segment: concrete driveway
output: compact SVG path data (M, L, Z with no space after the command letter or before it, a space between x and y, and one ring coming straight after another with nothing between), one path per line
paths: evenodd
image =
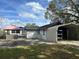
M45 42L45 41L41 41L37 39L36 40L33 40L33 39L28 39L23 41L22 39L19 39L19 40L2 40L2 41L0 40L0 46L3 46L3 45L10 45L10 44L13 44L16 43L16 44L22 45L23 44L23 45L25 44L25 45L33 45L33 44L48 44L48 45L52 45L52 44L68 44L68 45L75 45L75 46L79 46L79 41L58 41L57 43L54 43L54 42ZM18 42L20 42L18 43ZM21 43L21 44L20 44Z
M65 44L72 45L79 46L79 41L58 41L58 44Z

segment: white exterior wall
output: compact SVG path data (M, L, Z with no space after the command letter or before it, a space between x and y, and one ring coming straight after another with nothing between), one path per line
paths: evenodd
M40 39L47 40L47 32L46 30L43 34L43 30L41 31L40 32Z
M13 31L9 30L9 33L12 34L12 32Z
M22 31L21 29L19 34L22 35Z
M55 27L48 28L47 33L47 41L56 42L57 42L57 33L58 27L57 26L53 26Z
M40 39L47 40L47 36L46 38L47 34L46 32L47 32L46 30L44 34L42 30L38 33L38 31L27 31L26 34L27 38L35 38Z
M9 34L12 35L16 35L14 34L18 35L22 35L22 30L20 30L20 33L12 33L12 30L9 30ZM6 30L5 32L7 32Z
M57 42L58 37L57 33L58 34L57 32L59 27L69 25L74 23L66 23L68 24L59 25L48 28L46 34L46 39L45 37L46 41ZM44 39L44 38L43 37L43 39Z
M40 36L39 37L40 33L39 35L37 31L27 31L26 34L27 38L39 38Z

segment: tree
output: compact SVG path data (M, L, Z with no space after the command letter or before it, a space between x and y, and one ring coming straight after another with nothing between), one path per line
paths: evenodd
M79 20L79 2L78 4L79 1L77 0L52 0L49 4L49 5L45 14L45 18L52 20L53 20L54 23L56 17L57 18L61 19L60 23L62 20L64 23L68 23L74 21L76 21L78 24Z
M5 31L0 29L0 39L5 39L6 38L6 34Z
M34 23L27 23L25 27L28 28L38 28L39 26Z

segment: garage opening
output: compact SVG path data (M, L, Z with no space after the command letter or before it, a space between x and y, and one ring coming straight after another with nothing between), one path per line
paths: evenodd
M57 33L58 40L68 40L68 28L67 28L63 26L61 27L59 27L57 32L58 34Z

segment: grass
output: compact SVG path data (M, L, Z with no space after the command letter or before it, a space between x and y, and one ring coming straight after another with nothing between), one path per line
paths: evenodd
M79 50L74 47L75 46L65 45L55 45L57 44L53 45L39 44L41 45L36 44L38 45L28 46L18 46L15 48L0 48L0 59L79 59Z

